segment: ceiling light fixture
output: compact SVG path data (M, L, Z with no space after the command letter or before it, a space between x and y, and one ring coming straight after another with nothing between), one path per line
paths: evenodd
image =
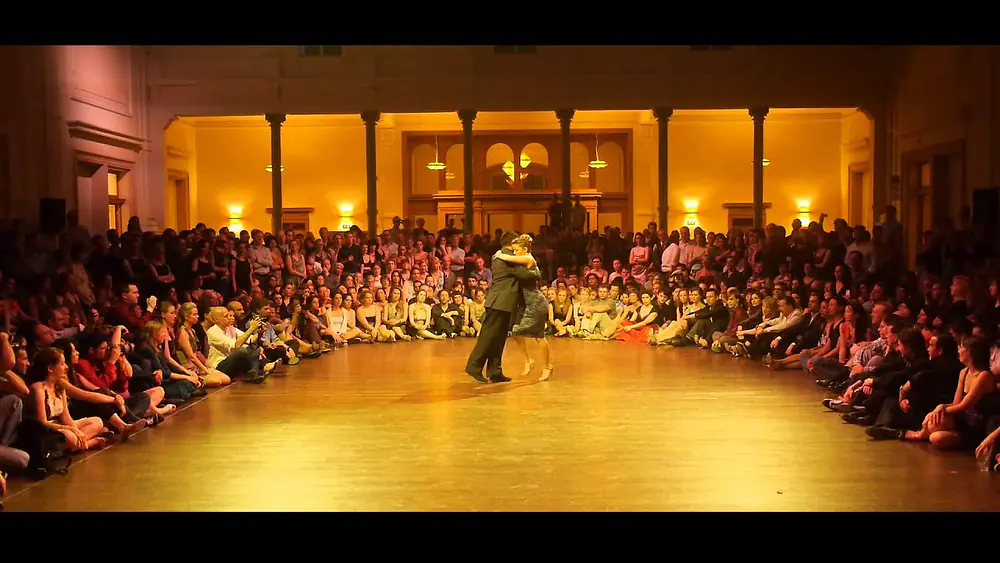
M446 169L446 165L439 160L438 145L438 139L435 135L435 158L433 162L427 164L427 169L434 171L440 171Z
M608 166L607 162L600 159L599 154L599 138L595 133L595 159L589 163L589 167L595 169L603 169Z

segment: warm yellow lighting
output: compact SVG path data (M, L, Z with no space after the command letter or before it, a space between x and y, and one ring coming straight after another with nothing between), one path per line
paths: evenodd
M514 163L509 160L504 163L502 169L512 181L513 180L514 174Z
M338 231L349 231L354 224L353 216L354 210L353 204L347 203L343 203L339 205L339 224Z
M684 200L683 204L685 209L685 213L697 213L698 209L699 201L697 200Z
M427 169L434 171L441 171L446 169L446 165L444 163L440 162L438 148L438 141L435 135L435 157L433 162L427 164Z
M273 166L269 163L265 168L265 169L268 173L272 173L273 171ZM283 172L285 171L285 167L283 165L280 167L280 171Z
M589 167L595 169L603 169L607 167L607 163L599 158L599 137L595 136L595 159L589 163Z
M532 162L529 156L522 152L520 156L520 166L523 170L523 168L527 168L531 163Z
M589 179L590 175L589 169L584 171L578 174L580 178Z
M239 222L235 220L231 220L229 223L228 228L230 232L239 235L244 229L243 225Z
M765 158L763 159L762 160L762 166L764 167L768 167L771 163L771 161L769 159ZM753 164L753 161L750 163Z
M446 172L445 175L445 179L448 180L452 180L456 179L456 175L454 173L450 172Z
M810 206L811 202L808 200L797 200L796 203L799 213L804 213L808 214L810 210Z
M235 206L235 205L228 208L229 215L228 216L230 220L238 220L242 218L242 206Z

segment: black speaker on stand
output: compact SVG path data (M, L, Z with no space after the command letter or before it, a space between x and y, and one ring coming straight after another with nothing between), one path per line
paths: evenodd
M65 231L67 215L66 200L61 198L41 198L39 207L40 213L39 221L40 231L46 234L57 234Z

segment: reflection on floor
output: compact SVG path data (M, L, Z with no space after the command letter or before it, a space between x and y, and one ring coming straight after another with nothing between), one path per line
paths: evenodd
M523 360L511 349L505 358L510 384L480 385L461 372L473 341L461 340L353 346L304 363L262 385L241 384L215 393L156 427L74 465L68 475L16 487L6 502L7 510L160 510L393 511L476 510L480 511L813 510L993 510L1000 501L1000 476L979 473L972 455L935 453L920 445L868 441L860 428L845 424L819 406L824 394L800 372L771 372L731 358L689 349L651 349L615 343L552 340L556 369L553 379L543 383L519 376Z

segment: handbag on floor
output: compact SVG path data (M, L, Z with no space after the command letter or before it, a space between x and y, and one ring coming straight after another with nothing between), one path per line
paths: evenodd
M72 458L67 446L65 436L60 432L49 428L35 420L27 419L22 422L18 430L17 447L29 454L29 463L24 475L35 480L42 480L52 474L66 474L72 462Z

